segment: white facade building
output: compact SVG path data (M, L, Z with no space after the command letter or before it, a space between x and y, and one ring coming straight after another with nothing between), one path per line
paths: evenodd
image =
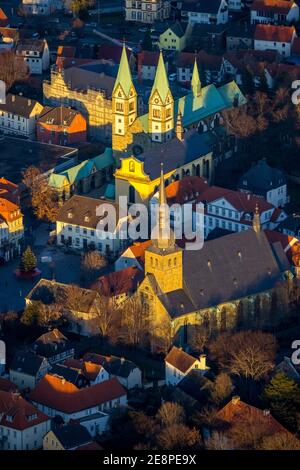
M200 374L205 374L209 369L206 364L206 355L203 354L196 358L188 354L182 350L174 346L168 354L165 359L165 371L166 383L167 385L176 386L193 370L197 370Z
M277 51L282 57L289 57L291 53L292 46L294 41L297 36L295 28L292 26L277 26L261 24L257 24L254 35L254 49L262 51L273 50Z
M17 135L33 139L35 135L35 130L36 122L43 109L43 106L35 100L29 99L18 95L8 94L6 97L6 104L0 104L0 129L3 133L8 134Z
M41 75L50 68L50 54L48 44L46 40L41 40L37 39L35 40L25 40L18 43L16 50L16 55L23 57L25 63L27 64L30 74Z
M254 24L291 24L296 23L299 19L299 7L294 1L284 0L278 0L273 4L268 1L264 0L255 0L251 7L251 23Z
M126 21L131 21L144 23L151 24L155 21L162 21L168 18L170 13L170 4L169 0L126 0L125 5L125 17Z
M228 22L228 5L226 0L211 0L208 2L204 1L198 2L184 2L181 11L182 17L187 19L189 23L208 24L224 24Z

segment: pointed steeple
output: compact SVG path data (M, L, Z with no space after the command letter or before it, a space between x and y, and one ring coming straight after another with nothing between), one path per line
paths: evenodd
M181 142L183 139L184 134L182 120L182 115L180 110L178 110L176 125L176 136Z
M126 96L128 96L130 91L131 86L133 85L131 72L129 64L126 49L125 44L124 42L123 46L121 58L120 62L117 77L114 85L113 94L115 91L119 84L122 88Z
M259 210L257 202L256 204L255 211L253 217L252 224L253 228L256 233L259 233L261 229L260 218Z
M171 248L175 246L174 234L170 227L169 211L168 210L167 200L164 181L163 165L161 162L161 169L159 191L159 210L158 217L157 238L156 243L158 248L163 249Z
M164 103L170 90L169 83L165 66L162 51L160 51L159 59L156 72L155 78L150 96L151 97L152 96L154 92L158 92L159 96Z
M194 65L191 83L191 86L194 97L197 97L201 95L201 84L198 67L196 57L195 58Z

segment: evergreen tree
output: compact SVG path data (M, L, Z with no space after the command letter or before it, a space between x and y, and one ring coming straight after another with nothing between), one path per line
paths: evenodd
M271 381L266 387L263 394L264 398L266 399L274 413L283 423L293 428L296 426L296 418L297 408L300 403L300 390L296 382L292 379L288 377L282 372L277 372L274 376Z
M242 85L245 93L248 94L252 94L254 89L253 76L251 72L249 71L248 67L245 67L242 71Z
M40 301L36 301L27 306L21 318L21 322L25 325L31 327L36 327L42 324L42 317L43 305Z
M142 42L142 50L151 51L153 50L153 46L151 36L151 31L152 30L148 29L145 34L144 38Z
M36 268L37 264L37 260L34 254L29 246L28 246L24 252L23 252L20 265L20 270L23 272L30 272L34 270Z

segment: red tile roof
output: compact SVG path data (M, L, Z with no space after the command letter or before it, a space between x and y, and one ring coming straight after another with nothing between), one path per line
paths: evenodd
M117 45L113 44L106 44L108 43L99 45L97 56L99 60L100 59L111 60L117 64L121 63L120 62L122 51L122 46ZM129 61L131 55L131 51L130 50L126 48L127 56Z
M0 198L3 198L8 200L16 204L18 203L19 199L19 186L13 183L6 179L6 178L2 177L1 179L0 177Z
M159 57L159 52L145 51L143 51L138 54L138 62L141 67L143 65L148 66L157 66Z
M258 24L256 27L254 35L254 39L257 40L276 42L282 42L289 43L293 40L293 35L297 32L293 26L278 26Z
M299 265L298 263L300 256L300 242L298 238L288 235L286 235L280 232L268 230L265 230L265 234L268 240L272 244L280 242L285 253L290 263L295 265L295 266Z
M18 430L23 430L37 425L50 419L47 415L41 412L34 406L19 395L11 392L0 391L0 414L4 413L3 414L0 423L3 426Z
M177 369L184 373L188 371L193 365L197 359L194 357L188 354L184 351L174 346L173 346L169 353L167 355L165 359L165 362L171 365Z
M251 417L255 418L266 427L269 436L270 435L280 432L288 432L270 413L266 413L262 410L246 403L241 401L239 397L232 397L234 398L217 413L217 418L224 422L230 424L232 427L235 423L239 424L243 418Z
M6 27L9 23L9 21L7 16L2 9L1 7L0 10L0 26L2 27Z
M4 378L0 377L0 391L11 392L16 392L18 389L18 387L9 380Z
M284 0L255 0L252 5L251 8L252 11L265 12L273 11L279 14L287 14L293 6L295 3L294 1Z
M264 199L254 195L239 191L236 191L225 188L214 186L212 186L199 197L199 201L205 201L210 203L219 199L223 198L227 200L235 209L241 212L254 212L256 205L258 205L259 211L260 213L274 208L275 207Z
M120 295L126 293L134 292L139 284L143 278L143 274L139 268L133 267L129 267L119 271L115 271L103 276L99 277L90 287L90 289L95 290L108 297L112 297Z
M87 388L79 389L74 385L61 378L47 374L28 395L31 401L39 403L56 410L70 414L86 409L98 406L111 400L119 398L127 394L117 379L111 379Z
M152 245L152 241L150 240L146 240L148 241L141 242L137 242L132 245L133 246L128 247L136 258L141 258L139 259L144 260L145 249Z
M275 63L273 64L267 64L266 67L267 71L268 71L272 78L276 78L278 76L282 73L285 73L290 79L292 81L295 79L300 77L300 66L288 64L281 64Z
M166 187L166 194L169 204L178 203L182 204L186 202L194 199L198 197L205 191L209 188L208 182L204 178L196 176L185 176L182 180L174 181Z

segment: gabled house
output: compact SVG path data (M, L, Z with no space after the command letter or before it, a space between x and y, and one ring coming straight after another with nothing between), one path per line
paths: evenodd
M16 53L17 57L22 57L25 63L27 64L30 74L35 75L41 75L49 69L50 63L50 54L48 44L46 40L34 39L27 39L25 40L20 40L16 48Z
M228 22L228 5L226 0L210 0L209 2L204 0L186 0L188 1L183 1L181 9L181 15L183 19L187 19L189 23L212 24L223 24Z
M293 215L289 215L283 222L282 221L278 227L278 231L282 232L283 234L293 236L300 239L300 214L291 214Z
M74 357L74 347L72 343L55 327L54 329L46 333L45 333L35 340L31 347L34 352L38 355L46 358L51 365L52 365L65 360L65 359Z
M297 36L296 31L294 26L280 26L261 24L257 24L254 34L254 50L275 50L283 57L289 57L291 54L293 43Z
M63 365L70 368L77 370L87 379L90 385L94 385L100 383L109 379L109 374L104 368L101 364L97 364L93 362L89 361L85 361L82 359L69 359L64 361Z
M17 352L10 366L9 372L10 380L13 383L21 390L28 389L33 389L39 381L43 378L50 368L49 363L46 358L37 355L30 351L23 351Z
M295 1L291 0L255 0L251 6L251 24L270 24L281 25L295 24L299 19L299 7Z
M176 386L193 370L198 372L203 375L210 369L206 364L206 355L202 354L199 358L197 358L174 346L172 348L165 358L165 370L166 384Z
M63 205L60 209L56 221L56 226L57 242L58 246L67 246L79 251L91 248L97 249L101 253L105 255L116 255L122 251L128 242L126 238L122 238L121 234L127 225L128 215L119 218L119 207L117 203L100 199L91 198L79 195L74 195L67 201ZM115 216L116 226L102 224L102 219L105 220L104 216L108 203L115 211Z
M64 299L64 305L63 316L68 319L68 327L70 330L83 335L92 335L99 331L97 325L97 313L101 305L99 293L95 291L57 282L44 279L41 279L32 290L28 294L25 299L27 305L28 305L36 301L40 301L48 305L54 304Z
M51 375L64 379L68 382L72 383L74 385L79 389L83 388L89 385L89 381L88 380L82 372L82 371L72 367L67 366L63 363L64 364L55 364L50 368L52 369L48 372L50 376Z
M58 451L58 450L69 451L79 450L83 448L83 447L87 450L101 450L101 446L94 442L90 434L86 428L80 424L72 423L54 428L47 433L44 437L43 442L43 450L47 450Z
M10 94L7 94L5 103L0 104L0 131L6 134L10 134L34 139L35 136L36 122L42 111L43 107L40 103L34 100L25 98L25 97L8 93Z
M159 56L159 52L153 51L145 51L147 50L139 52L138 55L138 76L139 80L149 80L153 81L155 77L158 62ZM168 64L166 64L166 69L168 68Z
M111 379L86 388L79 389L74 385L61 378L54 376L46 375L29 394L30 401L33 402L38 409L46 413L51 417L60 416L67 424L71 419L76 420L81 424L87 428L91 435L101 434L107 428L108 414L117 408L127 405L127 392L116 379Z
M182 52L178 55L177 62L177 80L181 83L190 84L192 77L195 60L197 61L200 77L206 84L213 83L221 83L221 74L222 56L209 54L202 50L196 54L188 52Z
M116 378L125 389L130 389L142 386L142 373L138 366L132 362L122 357L110 356L106 356L98 354L90 353L86 353L83 359L87 362L91 362L102 366L108 373L110 378Z
M37 141L44 143L67 146L86 141L87 124L85 118L77 111L63 106L54 108L47 106L45 106L40 116L36 125L36 129Z
M287 181L285 176L281 170L269 166L264 158L256 163L240 178L238 185L238 189L243 192L253 194L261 197L271 204L278 208L284 206L290 201L287 192Z
M145 255L145 249L152 244L152 240L147 240L142 242L136 242L125 250L115 262L115 271L120 271L125 269L129 267L135 267L143 272L144 267Z
M41 449L44 435L50 430L50 418L27 401L18 394L10 392L0 391L0 450L34 450Z
M159 48L162 50L166 50L181 51L185 48L188 32L188 28L186 24L182 24L177 22L168 27L159 37Z

